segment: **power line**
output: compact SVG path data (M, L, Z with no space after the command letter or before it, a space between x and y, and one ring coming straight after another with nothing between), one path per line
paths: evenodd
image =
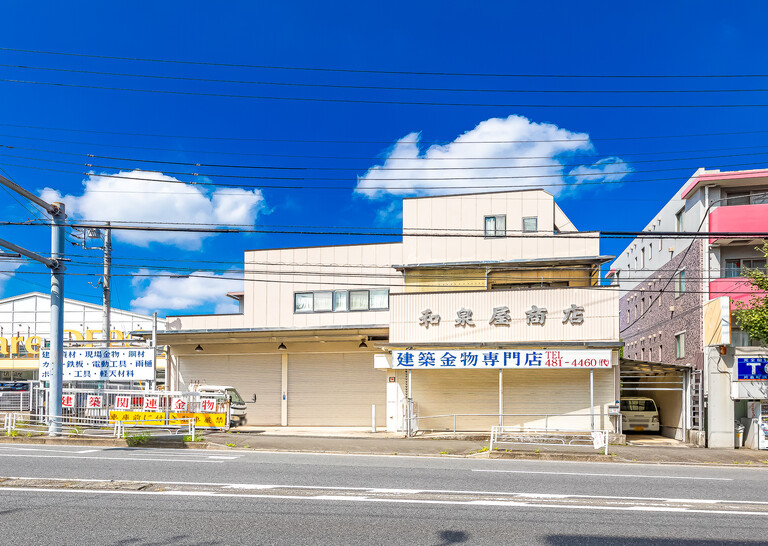
M283 86L287 87L398 91L488 93L552 93L575 94L640 94L645 93L656 94L705 93L731 93L768 92L768 88L686 89L551 89L500 89L478 88L414 87L370 85L336 84L296 82L281 82L261 80L245 80L180 76L173 76L165 74L153 74L103 71L53 67L48 67L12 64L0 64L0 67L16 69L45 71L105 76L127 77L160 80L235 84L269 86Z
M16 48L0 47L1 51L71 57L133 61L155 63L243 68L300 71L346 73L440 76L500 77L507 78L566 78L635 79L652 78L656 79L685 78L759 78L768 77L768 74L679 74L675 75L665 74L552 74L500 73L464 72L439 72L369 69L341 68L296 66L246 64L154 58L117 56Z
M493 103L418 101L362 99L315 97L296 97L265 95L252 95L229 93L212 93L208 92L150 89L96 85L0 78L0 82L71 88L172 95L237 99L329 103L396 105L468 107L523 108L626 109L648 109L659 108L663 109L758 108L768 107L768 103L739 104L733 103L707 104L572 104L514 103Z
M136 136L162 138L256 142L318 143L329 144L387 144L391 145L396 143L427 144L445 144L444 141L409 141L385 140L381 141L359 140L279 139L222 137L189 135L174 135L154 133L141 133L53 127L4 123L0 123L0 126L43 130L129 136ZM496 140L456 141L450 143L459 145L472 144L539 143L560 142L620 141L627 140L647 140L700 137L766 134L768 130L756 130L754 131L747 131L704 133L695 133L671 135L654 135L619 137L589 137L585 138L508 140Z
M293 159L354 160L380 161L384 159L389 160L405 160L410 161L421 158L394 156L344 156L300 154L279 154L236 152L225 150L205 150L170 148L166 148L154 146L140 146L56 139L4 134L0 134L0 137L68 144L114 148L194 154L209 154L229 156L269 157ZM729 147L678 150L670 150L647 152L623 152L599 154L578 154L583 158L603 158L609 156L635 156L662 155L755 149L764 149L768 147L764 145L753 145L751 146ZM479 160L485 159L504 160L537 159L551 159L551 155L545 156L508 156L498 157L484 156L462 157L430 157L430 161ZM21 147L2 143L1 147L25 149L37 151L47 151L43 149ZM48 150L52 153L67 153L54 150ZM541 142L539 141L525 141L529 142Z
M263 170L314 171L359 171L364 170L359 167L300 166L295 167L272 165L254 165L161 160L144 158L100 155L91 153L65 151L0 144L0 148L40 152L70 156L154 164L235 169ZM503 165L452 167L386 167L378 165L374 166L377 172L398 171L436 171L513 169L579 167L590 166L583 163L556 163L533 165ZM746 157L768 155L767 151L735 154L725 154L705 156L633 160L632 163L653 163L708 160L737 157ZM505 158L499 157L460 158L478 161L491 161L533 159L551 159L551 156ZM52 161L44 158L4 154L0 154L11 157L44 161ZM434 158L418 157L406 158L416 162L430 161ZM628 163L623 161L599 164L609 166L613 164ZM393 158L386 157L377 159L387 161ZM585 156L594 157L609 158L614 156ZM453 158L444 157L438 159L449 160ZM110 167L105 168L122 169L123 167ZM655 171L632 171L636 172L657 172ZM687 169L690 167L683 167L678 170ZM193 174L191 173L175 173L179 174ZM71 162L67 164L81 164Z

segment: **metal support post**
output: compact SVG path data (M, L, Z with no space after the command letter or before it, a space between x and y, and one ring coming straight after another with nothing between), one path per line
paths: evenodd
M111 230L107 221L107 227L104 231L104 244L103 249L104 255L103 262L103 269L104 269L102 282L103 308L102 330L104 335L105 343L105 348L109 348L111 337L111 326L110 322L111 302Z
M498 388L499 403L498 401L499 408L498 410L499 412L499 426L503 426L503 415L504 411L503 392L503 382L502 369L499 369Z
M152 339L151 339L153 355L153 384L152 386L153 390L157 390L157 312L153 312L152 317ZM167 390L169 367L167 357L166 360L166 370L165 372L166 376L165 380L166 388Z
M594 369L590 369L589 382L590 380L590 410L591 426L591 430L594 431L595 429L594 401Z
M51 239L51 258L57 262L57 266L51 269L50 324L51 339L50 344L51 363L52 367L49 385L49 404L48 413L51 419L49 426L49 435L55 436L61 432L62 422L63 364L64 294L64 267L61 260L64 256L64 250L65 234L64 230L65 208L64 203L53 203L57 207L53 217L53 223Z

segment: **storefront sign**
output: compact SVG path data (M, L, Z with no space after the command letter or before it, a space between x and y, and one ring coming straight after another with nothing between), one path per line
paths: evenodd
M125 381L140 380L145 381L154 380L155 374L155 366L154 351L150 349L124 348L80 348L65 350L63 356L63 381ZM39 378L44 381L49 380L52 372L51 353L50 349L42 349L40 353Z
M751 356L747 357L736 357L737 377L737 381L768 381L768 356Z
M513 369L600 368L604 369L612 367L611 350L431 350L392 351L392 368L399 369Z
M580 325L584 323L584 307L572 303L569 308L563 309L562 324ZM489 324L497 326L510 326L512 319L510 308L507 306L493 307L493 309ZM534 305L530 309L525 311L526 325L537 325L544 326L548 316L548 310ZM436 326L440 324L441 316L430 309L424 309L418 319L418 324L429 330L430 325ZM464 327L474 327L473 310L462 307L456 313L455 326Z

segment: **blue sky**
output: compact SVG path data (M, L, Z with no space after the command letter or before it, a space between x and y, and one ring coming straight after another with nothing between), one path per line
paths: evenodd
M471 147L478 158L536 155L548 167L524 169L535 179L506 179L509 188L543 181L569 184L553 187L561 206L580 230L640 230L696 168L758 168L768 162L768 133L661 139L618 140L626 137L758 131L766 129L767 108L566 108L514 106L451 106L274 100L106 90L0 81L0 168L21 185L50 197L58 194L72 204L76 219L101 219L98 214L115 214L126 220L198 221L218 225L393 227L397 227L401 191L355 192L359 177L382 178L372 167L386 164L388 155L414 157L404 165L418 169L432 168L438 155L448 164L482 166L483 161L454 160ZM424 2L410 3L230 2L226 4L198 2L131 3L129 9L114 3L4 3L0 10L4 25L0 47L216 63L456 73L616 75L749 74L765 72L766 46L763 27L768 11L764 3L745 3L730 11L720 2L678 2L645 7L601 4L506 2ZM603 94L550 92L408 91L306 87L306 84L541 91L768 89L768 78L513 78L324 72L138 62L0 51L0 79L219 94L414 102L575 105L580 104L768 104L768 92ZM154 284L152 278L129 276L155 267L178 273L182 267L223 275L242 266L243 249L392 240L383 237L271 234L153 237L115 234L114 306L166 313L227 311L227 301L218 295L237 288L237 281L173 279ZM0 297L48 288L43 266L5 262L0 267L15 274L0 280ZM488 147L454 145L428 151L430 144L448 145L468 131L473 139L589 138L580 144ZM66 283L69 297L99 302L98 268L75 264ZM235 189L158 184L158 180L339 186L343 189ZM46 227L4 226L0 236L41 252L49 247ZM294 84L289 86L173 80L38 70L18 66ZM35 216L1 190L2 219L21 222ZM612 186L577 184L578 174L602 169ZM414 196L436 191L412 181L408 171L396 173ZM69 246L75 261L96 263L100 252ZM279 169L238 169L198 166L194 163L254 165ZM616 254L627 241L604 240L603 253ZM299 178L303 181L225 178L243 175ZM129 185L134 189L116 199L109 192ZM419 138L421 145L393 145L399 141ZM86 192L83 171L93 170ZM453 191L469 191L474 180ZM126 179L97 177L119 173ZM183 198L167 188L183 188ZM488 171L466 170L462 177ZM170 138L137 135L176 135Z

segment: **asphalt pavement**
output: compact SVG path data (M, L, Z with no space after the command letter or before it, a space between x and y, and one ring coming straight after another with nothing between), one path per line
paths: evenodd
M192 450L12 445L0 445L0 491L4 543L193 544L500 544L764 544L768 522L768 472L758 468L507 460L422 456L306 454L227 449Z

